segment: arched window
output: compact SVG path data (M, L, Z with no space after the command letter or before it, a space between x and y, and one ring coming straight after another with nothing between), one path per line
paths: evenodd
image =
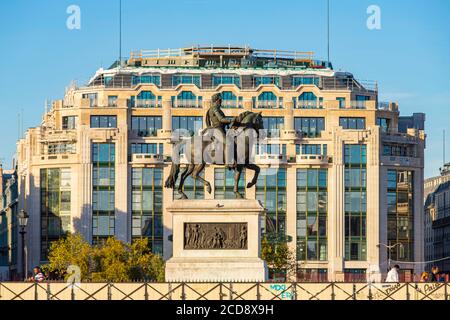
M301 94L298 99L300 100L298 101L316 101L317 99L316 95L312 92L305 92Z
M156 96L150 91L142 91L137 95L137 99L140 100L155 100L156 98Z
M187 100L190 99L196 99L195 93L194 95L192 91L182 91L179 95L178 93L177 99Z
M139 108L148 108L161 107L161 101L162 99L159 95L158 97L154 95L151 91L141 91L136 97L136 102L134 96L131 97L131 102L132 106Z
M254 98L254 107L257 108L283 108L282 103L283 103L283 99L282 97L278 98L273 92L262 92L258 97L256 102Z
M311 108L322 108L323 100L322 96L318 98L313 92L303 92L297 99L297 101L294 99L295 108L306 108L304 109Z
M261 101L276 101L277 99L276 95L272 92L263 92L258 96L258 100Z
M177 108L201 108L202 106L202 97L200 96L197 97L192 91L181 91L176 97L172 95L172 107Z

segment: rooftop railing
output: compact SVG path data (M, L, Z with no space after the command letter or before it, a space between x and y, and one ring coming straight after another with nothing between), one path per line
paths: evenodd
M224 46L204 45L198 45L184 48L145 50L132 51L130 55L130 59L135 60L153 58L182 57L183 56L200 56L205 55L209 56L213 55L246 56L251 54L256 57L278 59L283 59L302 60L313 61L314 57L314 52L308 51L295 51L271 49L270 50L258 49L253 49L247 46L234 46L228 45Z

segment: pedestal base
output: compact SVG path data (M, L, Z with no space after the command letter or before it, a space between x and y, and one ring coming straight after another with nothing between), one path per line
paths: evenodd
M167 282L264 282L267 278L267 269L266 264L260 257L260 249L261 229L260 216L264 209L257 200L176 200L167 210L172 214L173 246L172 258L166 262L165 277Z
M249 258L204 258L200 259L176 258L172 258L166 262L165 277L167 282L264 282L267 278L267 272L265 264L261 259Z

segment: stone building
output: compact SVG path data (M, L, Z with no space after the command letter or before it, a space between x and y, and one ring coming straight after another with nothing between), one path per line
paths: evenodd
M377 82L359 81L350 73L334 71L330 63L314 59L313 53L254 49L247 47L198 47L132 52L128 60L97 71L85 86L68 86L63 100L53 102L51 110L45 114L41 125L30 129L17 146L21 203L30 216L27 238L31 266L45 261L49 245L67 232L80 232L93 244L112 236L127 241L148 236L153 251L160 253L167 259L171 256L171 215L165 210L175 198L172 189L163 189L163 182L168 175L172 150L171 134L179 128L196 135L205 124L204 116L214 93L221 92L226 116L233 117L246 110L262 112L269 138L266 145L257 146L256 162L264 169L256 187L242 191L247 198L260 200L268 211L262 222L263 233L287 234L298 259L298 280L346 280L365 279L368 270L387 270L388 250L385 245L402 244L390 250L392 260L404 261L401 268L414 272L414 265L407 262L423 259L423 157L425 132L412 127L404 133L398 131L399 112L397 103L379 103ZM217 199L232 198L232 172L209 164L203 176L212 183L212 193L208 195L201 184L189 179L184 191L192 198ZM248 181L252 178L250 174L243 177Z
M18 183L16 170L4 170L0 163L0 280L10 280L15 279L18 274L18 267L17 263L19 234L17 225L18 201L18 194L17 189Z
M437 265L442 272L450 273L450 259L443 260L450 256L450 163L447 163L440 169L441 175L436 177L430 178L425 180L425 190L426 194L424 211L425 213L425 261L432 261L436 260L436 262L426 264L426 269L430 270L433 265Z

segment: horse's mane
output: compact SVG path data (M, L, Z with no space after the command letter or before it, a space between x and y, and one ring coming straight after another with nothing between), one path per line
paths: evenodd
M260 113L257 113L249 111L246 111L238 115L238 120L240 123L253 124L254 124L257 117L260 116Z

